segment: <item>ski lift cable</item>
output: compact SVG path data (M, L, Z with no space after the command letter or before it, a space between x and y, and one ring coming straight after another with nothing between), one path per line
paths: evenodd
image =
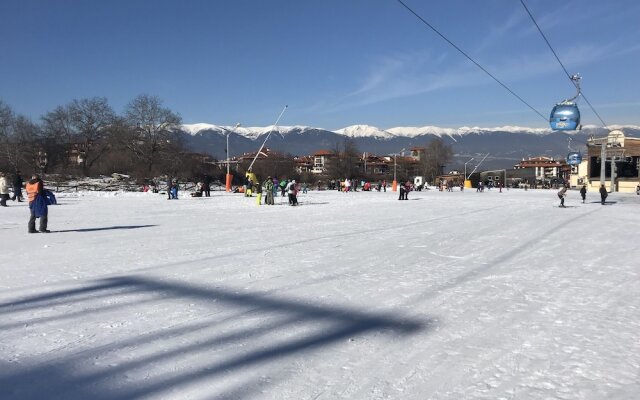
M574 79L574 75L570 74L562 62L554 49L533 16L529 9L525 4L524 0L520 0L522 5L531 19L549 48L567 76L582 96L591 109L606 129L609 129L607 125L593 106L586 96L581 91L578 82Z
M423 23L464 56L510 93L542 118L547 122L548 118L543 115L506 85L486 69L464 51L445 36L432 25L401 0L397 0L398 2Z

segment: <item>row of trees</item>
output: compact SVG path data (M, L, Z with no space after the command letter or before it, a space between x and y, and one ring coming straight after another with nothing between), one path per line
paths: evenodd
M180 130L181 116L163 105L162 100L154 96L140 95L127 104L122 114L117 114L104 97L98 97L76 100L45 113L37 123L24 116L15 114L10 106L0 101L0 171L15 171L49 173L58 173L89 176L117 172L144 178L167 174L187 178L196 178L208 174L216 178L224 176L223 169L213 167L186 151ZM437 137L427 144L418 164L408 168L402 162L398 164L398 178L403 180L415 175L422 175L432 181L452 158L452 149ZM346 139L340 143L336 143L332 151L336 156L328 166L327 174L323 179L341 179L347 177L378 180L380 176L368 175L361 169L360 152L353 140ZM287 176L314 182L318 177L297 175L292 157L283 156L279 158L259 159L252 169L260 176ZM248 165L238 165L237 174L242 174Z
M189 168L189 159L181 156L185 150L177 129L181 123L180 115L166 107L157 96L140 95L127 104L122 115L118 115L103 97L74 100L43 115L37 123L24 116L15 114L10 106L0 101L0 170L51 173L78 173L87 176L114 172L129 173L138 176L151 176L158 173L178 173Z

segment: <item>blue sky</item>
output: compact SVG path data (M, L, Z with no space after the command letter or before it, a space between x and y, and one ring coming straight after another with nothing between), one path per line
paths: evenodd
M272 124L285 104L290 105L280 124L285 125L308 125L335 130L356 123L381 127L438 125L443 127L516 125L545 128L545 121L499 86L407 11L395 0L93 0L0 0L0 98L17 112L37 120L42 114L74 99L104 95L118 113L136 95L144 93L160 96L168 107L181 114L185 123L205 122L224 125L262 126ZM570 72L581 72L583 91L607 124L640 124L640 28L640 3L635 0L586 0L578 1L524 0ZM575 91L518 0L457 0L437 1L405 0L413 9L546 116L555 102L571 96ZM584 101L580 102L584 124L600 124Z

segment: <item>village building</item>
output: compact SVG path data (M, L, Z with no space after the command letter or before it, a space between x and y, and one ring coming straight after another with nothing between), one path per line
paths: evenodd
M328 150L319 150L311 156L313 159L313 163L312 167L311 172L315 174L321 174L326 173L330 160L334 159L338 156L336 154Z
M426 152L426 148L424 147L414 147L410 149L411 155L414 159L419 161L423 159L424 159Z
M300 174L307 173L313 173L314 159L312 156L295 156L294 161L296 172Z
M387 174L390 170L388 161L384 158L379 156L368 153L364 153L362 159L361 158L362 169L366 175L383 175Z
M527 169L532 170L535 182L527 182L531 184L544 185L551 185L568 181L571 170L571 166L569 166L565 160L557 160L551 157L538 156L540 157L531 157L525 160L524 159L514 166L514 169L519 170ZM525 174L521 176L529 176L532 174Z

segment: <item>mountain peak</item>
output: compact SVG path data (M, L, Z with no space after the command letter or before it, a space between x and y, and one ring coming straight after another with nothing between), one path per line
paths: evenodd
M367 125L354 125L347 127L334 131L336 133L353 138L357 138L370 137L380 139L390 139L396 136L388 131L382 130L376 127Z

